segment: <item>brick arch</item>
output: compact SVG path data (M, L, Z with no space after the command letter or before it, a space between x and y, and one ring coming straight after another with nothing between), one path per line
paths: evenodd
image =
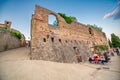
M53 13L48 14L48 24L50 27L58 28L59 25L59 20L58 20L58 17L54 14ZM57 21L55 22L55 21ZM55 24L54 23L55 23Z

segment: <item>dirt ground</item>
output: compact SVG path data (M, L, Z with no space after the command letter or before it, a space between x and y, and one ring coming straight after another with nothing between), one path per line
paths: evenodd
M120 56L115 55L114 57L111 57L111 62L108 63L104 65L100 64L91 64L87 62L85 63L77 63L79 64L71 63L60 63L47 61L39 60L29 60L29 48L22 47L24 48L20 48L7 51L3 52L0 52L0 80L120 80Z

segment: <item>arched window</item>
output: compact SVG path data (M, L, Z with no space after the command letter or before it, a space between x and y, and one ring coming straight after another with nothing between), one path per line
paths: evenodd
M48 25L52 27L56 27L54 28L58 27L58 20L55 15L51 14L49 14L48 17Z
M61 43L61 39L59 39L60 44Z

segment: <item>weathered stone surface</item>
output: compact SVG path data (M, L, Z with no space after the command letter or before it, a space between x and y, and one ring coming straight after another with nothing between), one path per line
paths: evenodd
M20 40L15 36L11 34L9 34L11 33L6 30L0 29L0 51L4 51L10 49L12 49L20 47Z
M107 46L107 40L104 32L101 32L87 26L83 24L76 22L72 22L71 24L67 24L63 18L58 14L54 12L47 9L43 8L39 6L36 6L35 8L35 12L32 17L31 26L31 39L32 37L31 44L31 53L32 59L38 59L54 61L61 62L77 62L86 61L90 51L91 47L92 47L95 45L106 44ZM58 26L59 27L55 28L48 24L48 17L51 13L53 15L57 18L58 22Z

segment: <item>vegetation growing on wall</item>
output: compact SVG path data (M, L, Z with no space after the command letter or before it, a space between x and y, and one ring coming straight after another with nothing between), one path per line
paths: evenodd
M100 51L104 51L108 49L108 46L104 45L98 45L94 46L95 49Z
M21 39L22 38L22 34L19 32L12 30L10 30L10 32L11 34L16 36L17 38Z
M22 34L20 32L12 30L11 28L11 30L7 30L7 26L3 26L1 27L0 28L1 29L6 30L12 34L13 35L14 35L19 39L23 38L22 37Z
M91 27L102 32L102 27L98 27L98 26L94 24L94 25L87 24L88 27Z
M57 13L62 17L63 17L68 24L72 23L73 21L77 21L76 17L72 16L67 16L66 14L62 13Z

